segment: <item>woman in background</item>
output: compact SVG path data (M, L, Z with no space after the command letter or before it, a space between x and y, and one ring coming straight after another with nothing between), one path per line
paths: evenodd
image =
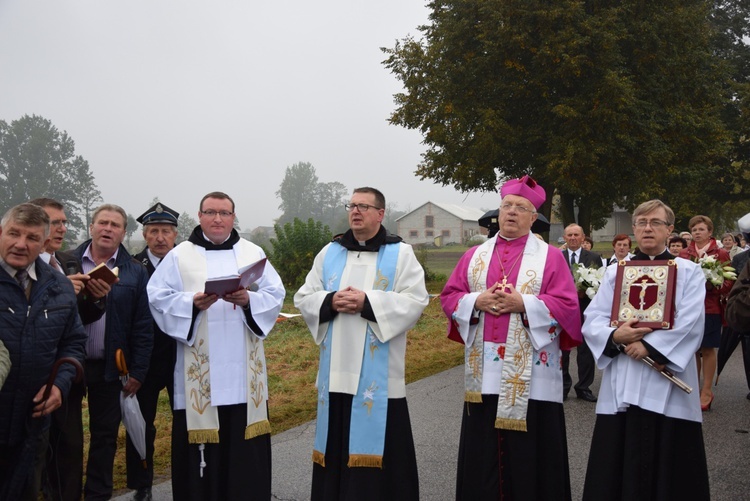
M735 255L741 251L734 237L731 233L728 232L723 234L721 240L723 248L729 255L731 260Z
M705 327L702 345L696 357L699 379L703 383L700 395L701 408L705 411L710 409L714 396L712 392L712 385L717 363L716 349L720 345L723 314L723 306L720 301L721 296L727 294L732 287L733 281L725 280L723 285L718 288L707 280L705 285L706 289L705 306ZM714 227L710 217L698 215L690 219L689 223L692 239L687 248L680 253L680 257L697 262L702 258L708 256L713 256L722 263L730 261L729 254L718 245L712 234Z

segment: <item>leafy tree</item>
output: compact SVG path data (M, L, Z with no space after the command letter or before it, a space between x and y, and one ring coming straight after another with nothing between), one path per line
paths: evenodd
M76 209L67 214L72 226L82 227L84 235L88 239L91 219L94 210L103 203L100 190L97 188L94 177L89 168L88 162L79 156L73 161L73 166L75 174L71 182L77 197L69 202L69 206Z
M274 228L277 237L271 239L272 250L271 259L283 282L288 289L296 289L302 285L308 272L312 267L315 256L325 245L331 241L332 236L328 226L324 226L320 221L315 221L310 217L306 224L296 217L293 222L282 225L275 223Z
M53 198L64 204L72 228L83 230L88 229L88 209L101 199L88 163L80 156L76 156L74 142L66 132L60 132L49 120L37 115L26 115L10 123L0 120L0 210L4 211L13 206L37 197L48 197Z
M132 215L128 213L127 222L125 231L126 235L125 238L125 246L129 249L131 249L131 238L134 233L138 230L139 224L136 220Z
M198 224L197 220L194 218L187 212L182 212L178 220L178 225L177 229L178 235L175 243L179 243L188 239L192 233L194 229Z
M416 174L464 190L494 190L499 180L529 173L548 189L548 202L542 211L549 215L552 192L560 194L563 223L576 221L587 230L600 226L616 204L630 209L646 197L664 196L686 181L699 188L717 175L716 160L726 155L730 137L720 114L728 96L722 87L729 77L727 66L711 52L714 31L709 19L710 3L703 0L674 0L656 3L639 0L524 0L435 0L430 3L430 24L420 27L423 39L407 37L388 50L384 65L402 81L406 91L395 96L397 106L390 118L391 123L422 131L427 148Z
M401 211L397 209L397 204L395 204L387 201L385 215L382 223L385 228L391 233L396 233L398 228L397 219L411 211L409 210Z
M323 183L319 181L315 168L309 163L303 161L286 168L285 176L276 194L281 200L279 208L283 213L277 222L281 224L291 222L296 218L304 219L311 218L331 227L339 228L345 220L343 206L346 202L347 189L341 182L333 182Z
M312 163L300 162L286 168L285 176L276 195L281 201L279 208L283 213L278 222L282 224L293 221L295 217L310 217L315 210L317 195L318 177Z
M338 232L344 231L348 226L348 218L343 207L347 200L348 192L346 186L339 182L329 182L327 183L318 183L317 188L317 198L316 211L312 215L313 218L334 229Z
M686 229L689 218L698 213L709 215L713 220L716 227L715 234L720 233L724 228L735 229L736 220L750 210L750 91L750 47L746 42L750 34L750 3L746 0L718 0L713 3L710 19L713 29L712 53L728 68L729 78L720 82L725 96L721 116L730 134L728 154L715 159L716 168L712 173L713 178L705 182L680 183L664 198L676 211L678 228Z

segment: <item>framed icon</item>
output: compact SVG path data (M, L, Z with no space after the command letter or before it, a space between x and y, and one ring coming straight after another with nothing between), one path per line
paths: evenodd
M674 321L674 307L676 272L677 265L675 260L633 261L623 261L618 263L610 325L615 328L632 319L638 319L638 327L646 327L654 329L671 329Z

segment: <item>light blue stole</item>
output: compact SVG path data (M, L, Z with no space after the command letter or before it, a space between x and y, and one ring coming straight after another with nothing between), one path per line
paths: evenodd
M382 467L382 459L385 441L388 391L389 342L383 343L378 340L368 323L366 329L367 338L362 356L363 361L358 384L357 394L353 396L350 427L348 467ZM320 346L320 358L318 380L317 420L313 456L313 462L325 467L325 455L329 425L329 386L331 355L331 341L334 318L329 324L326 335ZM378 252L376 280L373 286L374 290L392 291L394 282L399 249L399 244L387 244L381 246ZM347 249L337 243L333 243L326 253L323 266L323 284L326 291L339 291L340 282L347 260Z

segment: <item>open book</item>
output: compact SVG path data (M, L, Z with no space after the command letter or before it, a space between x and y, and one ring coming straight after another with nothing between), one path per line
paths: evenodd
M86 274L92 279L100 279L106 282L110 286L117 281L119 272L119 268L115 267L111 269L107 267L104 262L98 265Z
M223 296L241 289L245 289L255 282L262 276L267 258L263 258L238 270L238 274L229 276L211 278L206 280L204 291L207 294L215 294L219 296Z

